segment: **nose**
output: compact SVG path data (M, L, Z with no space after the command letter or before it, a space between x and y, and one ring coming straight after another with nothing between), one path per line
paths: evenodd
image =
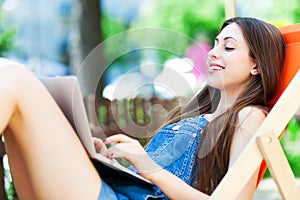
M208 53L208 57L212 59L220 58L219 57L219 55L217 46L213 47Z

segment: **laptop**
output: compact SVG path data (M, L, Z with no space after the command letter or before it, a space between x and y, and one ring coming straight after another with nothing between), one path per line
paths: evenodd
M93 142L92 133L90 129L89 123L83 99L83 96L80 87L79 82L76 76L59 76L57 77L43 77L39 78L40 80L46 87L70 123L81 141L96 167L102 178L105 177L109 178L114 177L120 178L121 177L125 178L128 181L137 181L141 183L148 184L153 184L151 182L145 179L139 175L123 166L116 160L107 158L107 157L96 152Z

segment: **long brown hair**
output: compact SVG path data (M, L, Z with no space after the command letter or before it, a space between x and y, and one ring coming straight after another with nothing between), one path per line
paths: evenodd
M264 109L270 109L269 102L275 97L280 81L280 75L282 71L285 55L286 48L284 39L278 29L274 26L258 19L252 18L247 18L237 17L226 20L221 27L220 31L229 24L236 23L241 29L249 48L249 55L257 65L260 75L250 76L249 80L245 89L238 97L233 106L224 113L212 120L203 131L198 150L197 164L198 168L193 186L203 192L210 195L214 190L227 172L229 164L230 149L236 127L237 117L240 110L247 106L255 106ZM167 123L173 123L187 117L192 117L204 114L214 113L220 101L220 94L219 90L206 86L185 106L174 109L167 118Z

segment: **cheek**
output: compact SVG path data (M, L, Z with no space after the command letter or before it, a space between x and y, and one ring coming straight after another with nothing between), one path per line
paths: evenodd
M245 84L249 79L250 77L250 73L245 66L231 66L229 70L229 67L219 73L214 73L209 75L207 79L207 84L212 87L214 88L221 89L221 90L226 88L234 86L234 87L238 87Z
M252 62L251 62L249 57L245 57L245 54L236 54L231 56L223 57L223 62L226 69L222 71L215 73L210 74L207 79L207 84L212 87L215 88L222 89L233 86L237 87L239 85L243 85L249 80Z
M226 69L227 76L236 77L244 77L250 75L250 74L252 67L254 64L248 56L246 58L243 53L242 55L236 55L234 58L236 59L228 59L226 63L225 64L227 71Z

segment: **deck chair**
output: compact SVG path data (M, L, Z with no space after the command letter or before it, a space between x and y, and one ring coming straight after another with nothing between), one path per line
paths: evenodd
M236 199L236 198L256 169L260 168L260 173L258 179L260 181L267 166L271 174L283 199L292 199L290 200L300 199L300 191L296 183L295 178L283 151L280 145L279 140L291 118L292 118L299 108L300 104L300 27L300 23L280 28L280 30L284 37L287 43L287 52L282 80L278 95L273 101L274 105L270 112L262 124L232 167L228 171L220 183L210 197L210 199L218 200L221 199Z

